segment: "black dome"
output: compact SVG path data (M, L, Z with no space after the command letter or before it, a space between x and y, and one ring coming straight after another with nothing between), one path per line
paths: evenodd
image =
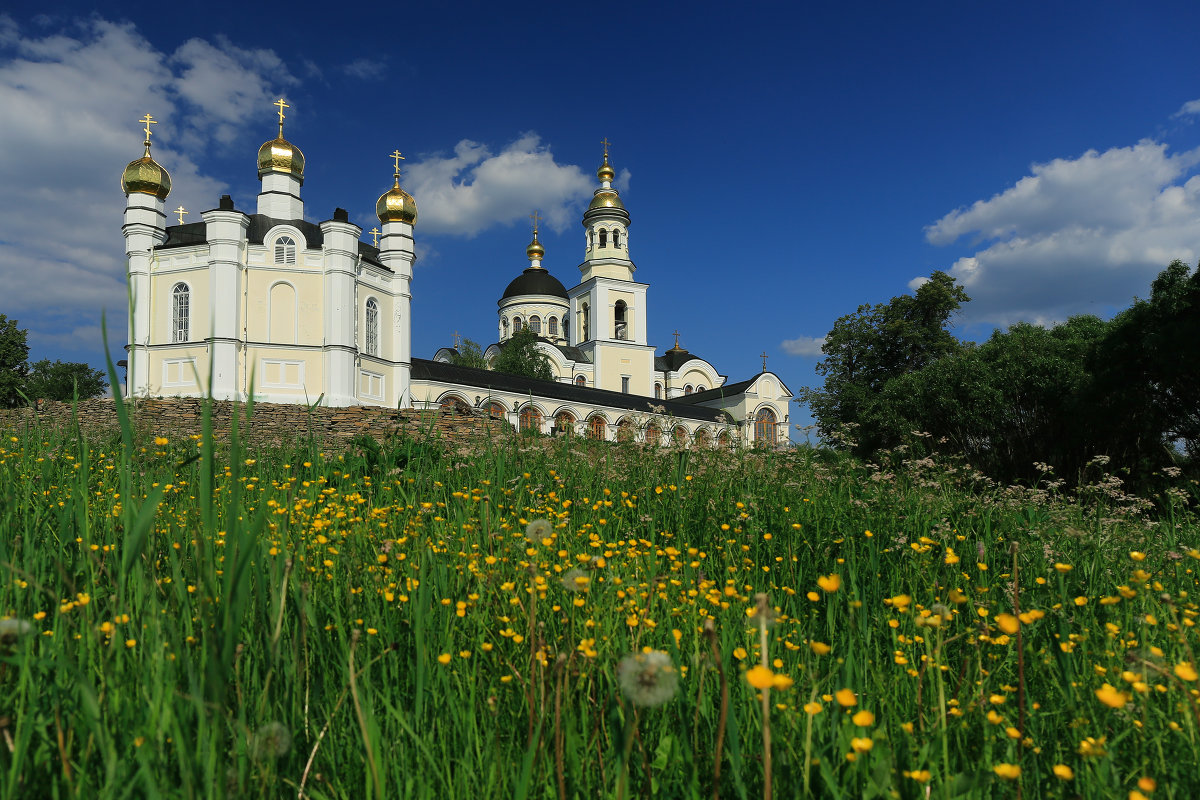
M502 299L519 296L532 295L545 295L559 297L566 300L568 296L563 285L544 268L530 267L510 283L502 295Z

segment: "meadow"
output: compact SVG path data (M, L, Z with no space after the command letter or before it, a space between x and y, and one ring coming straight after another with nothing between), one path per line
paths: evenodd
M1034 489L994 485L965 465L893 455L869 465L823 450L704 452L561 439L499 438L468 455L407 438L335 448L312 442L268 449L160 430L138 433L128 424L110 439L32 430L3 432L0 462L0 797L623 798L629 797L1186 798L1200 795L1200 696L1195 649L1200 535L1195 484L1167 474L1153 496L1131 497L1096 458L1085 488L1067 495L1051 473Z

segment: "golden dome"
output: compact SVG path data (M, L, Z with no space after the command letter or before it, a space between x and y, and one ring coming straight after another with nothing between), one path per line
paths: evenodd
M531 261L543 258L545 253L544 248L538 239L536 229L533 238L533 239L526 249L527 256Z
M143 157L129 163L122 174L122 187L125 194L139 193L150 194L164 201L173 187L169 173L150 156L150 149L147 142L145 153Z
M400 188L399 175L397 174L392 188L381 196L377 202L377 214L381 222L399 221L414 225L417 219L417 205L413 197Z
M624 210L623 204L615 190L607 189L602 189L597 191L587 210L591 211L599 209L612 208Z
M615 177L615 173L613 169L610 165L606 154L603 162L597 171L597 176L600 181L605 182L612 182Z
M304 177L305 158L301 150L280 136L275 139L264 143L259 149L258 158L259 178L269 171L275 171L293 174L302 182Z

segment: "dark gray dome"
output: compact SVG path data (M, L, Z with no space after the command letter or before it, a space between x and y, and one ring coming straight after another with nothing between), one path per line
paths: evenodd
M531 295L547 295L567 299L567 293L563 285L544 268L528 267L519 276L510 283L502 295L502 299L513 297Z

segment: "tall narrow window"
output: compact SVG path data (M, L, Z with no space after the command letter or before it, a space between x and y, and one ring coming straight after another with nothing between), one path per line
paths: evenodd
M621 392L628 394L630 390L630 376L622 376L621 381Z
M523 326L523 320L519 317L514 317L513 322L513 331L514 335L522 330Z
M530 317L529 322L529 327L532 332L537 335L541 335L541 318L535 315Z
M776 416L772 410L768 408L763 408L757 414L755 420L755 439L756 443L761 442L767 444L775 444L777 437L777 420Z
M180 283L174 286L172 292L172 333L171 342L185 342L189 340L190 332L190 290L186 284Z
M590 337L590 309L589 304L585 302L581 305L580 324L581 335L580 336L580 341L587 341Z
M541 413L537 408L527 404L519 413L519 426L521 431L527 431L536 433L540 433L541 425Z
M509 324L507 318L501 318L502 338L507 338L508 334Z
M589 229L587 236L587 248L591 250L594 246L594 230Z
M578 375L575 380L575 385L580 386L586 386L586 378L582 375Z
M375 356L379 356L379 311L378 304L374 298L369 298L366 303L366 316L365 325L366 329L365 344L365 351L368 355Z
M277 264L292 265L296 265L296 242L289 236L281 236L276 240L274 250L274 262Z
M662 385L659 383L655 383L654 388L654 396L657 400L662 398Z
M599 248L606 248L607 244L607 229L599 229Z
M557 317L551 316L548 320L548 333L550 337L558 337L558 321Z
M613 247L620 247L620 242L621 232L615 228L612 233L613 239Z
M607 437L607 425L604 418L598 415L593 417L589 420L588 427L588 437L595 440L605 440Z
M627 313L627 304L622 300L618 300L614 309L614 338L620 340L624 340L628 339Z

